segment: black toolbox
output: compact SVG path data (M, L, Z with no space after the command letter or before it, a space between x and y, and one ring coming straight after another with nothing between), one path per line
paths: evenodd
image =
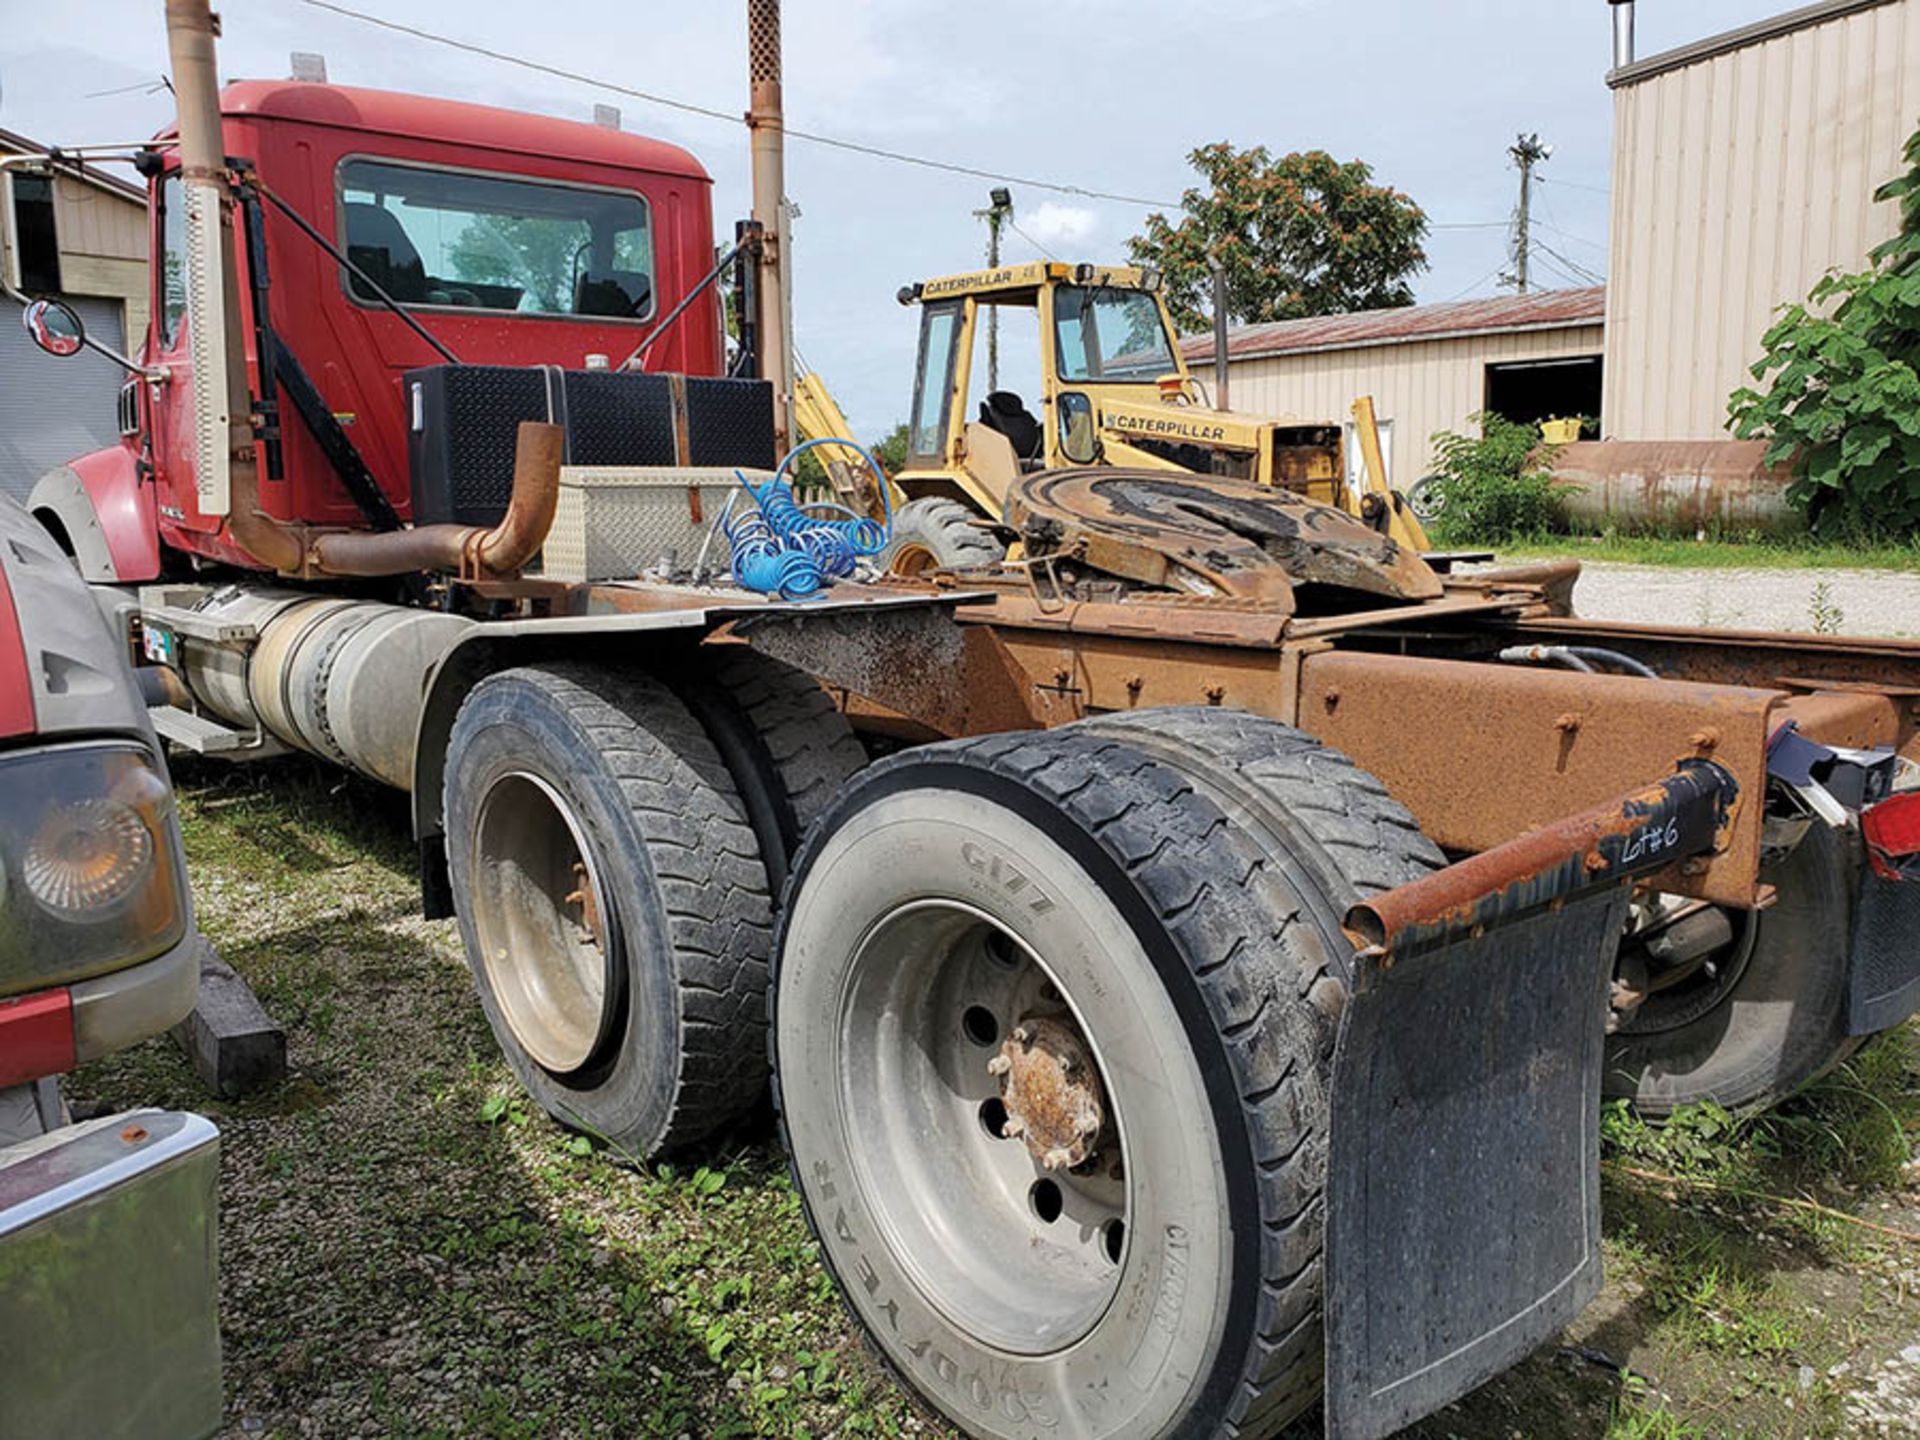
M461 364L424 367L406 372L403 385L408 409L408 454L414 523L495 524L503 514L510 495L518 424L531 420L561 424L567 432L565 464L595 466L730 466L766 470L775 466L772 386L767 382L637 372Z

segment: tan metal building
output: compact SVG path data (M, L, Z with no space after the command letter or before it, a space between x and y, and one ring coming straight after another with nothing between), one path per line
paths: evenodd
M73 307L91 335L123 354L139 349L150 314L146 199L141 189L108 176L43 178L8 174L0 192L8 224L0 227L0 258L10 279L30 295L59 297ZM91 351L60 361L41 354L27 338L11 303L0 299L0 491L22 499L42 472L80 453L114 443L118 436L117 401L125 374L109 360ZM44 148L0 130L0 154L39 153Z
M1801 299L1828 268L1862 269L1869 249L1895 232L1897 206L1871 201L1872 190L1902 172L1902 145L1920 120L1920 0L1825 0L1705 41L1627 64L1608 75L1616 105L1603 430L1608 438L1643 440L1724 438L1729 394L1745 383L1778 306Z
M1309 318L1236 328L1229 332L1230 402L1234 410L1346 422L1355 398L1371 394L1381 424L1391 484L1404 490L1432 469L1432 436L1440 430L1467 431L1470 415L1489 408L1519 420L1598 415L1602 382L1604 289L1595 287ZM1214 349L1212 336L1197 336L1181 343L1188 362L1209 385Z

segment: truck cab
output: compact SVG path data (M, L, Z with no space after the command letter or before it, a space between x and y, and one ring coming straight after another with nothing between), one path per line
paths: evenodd
M608 128L454 102L318 83L241 81L220 93L222 141L244 175L244 197L233 213L238 317L261 451L260 510L276 522L319 527L394 528L414 519L408 467L409 406L403 376L454 357L471 366L620 367L713 267L710 178L697 159L677 146ZM50 472L35 489L28 507L71 545L88 578L135 582L159 577L165 552L257 569L260 561L235 542L227 517L202 510L189 289L199 265L191 250L178 152L168 131L141 158L150 194L152 321L122 401L123 443ZM648 367L707 377L724 373L718 304L690 305L646 352Z

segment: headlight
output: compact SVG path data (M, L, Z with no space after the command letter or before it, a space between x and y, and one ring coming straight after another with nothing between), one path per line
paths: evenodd
M178 831L167 781L148 752L135 745L95 743L0 756L0 941L0 996L34 990L114 971L147 959L177 943L185 931L186 907L180 874Z

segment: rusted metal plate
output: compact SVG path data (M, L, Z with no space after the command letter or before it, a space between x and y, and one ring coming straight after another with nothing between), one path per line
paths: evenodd
M1601 1288L1598 1134L1607 986L1628 895L1616 887L1392 964L1388 956L1356 956L1353 989L1341 1021L1332 1084L1325 1243L1326 1411L1330 1440L1378 1440L1448 1403L1525 1356L1580 1312Z
M1689 758L1710 758L1725 766L1751 798L1763 794L1771 710L1784 697L1769 690L1339 651L1308 656L1302 663L1296 724L1343 751L1382 780L1436 842L1453 851L1485 851L1564 816L1608 803L1628 788ZM1662 873L1660 887L1744 907L1756 896L1762 806L1756 801L1739 807L1724 853L1687 862L1686 871Z
M956 736L1043 727L1076 718L1070 707L1055 702L1039 689L993 629L956 625L945 611L915 609L820 612L787 606L736 621L729 631L770 656L812 674L825 686L863 696L942 735Z

